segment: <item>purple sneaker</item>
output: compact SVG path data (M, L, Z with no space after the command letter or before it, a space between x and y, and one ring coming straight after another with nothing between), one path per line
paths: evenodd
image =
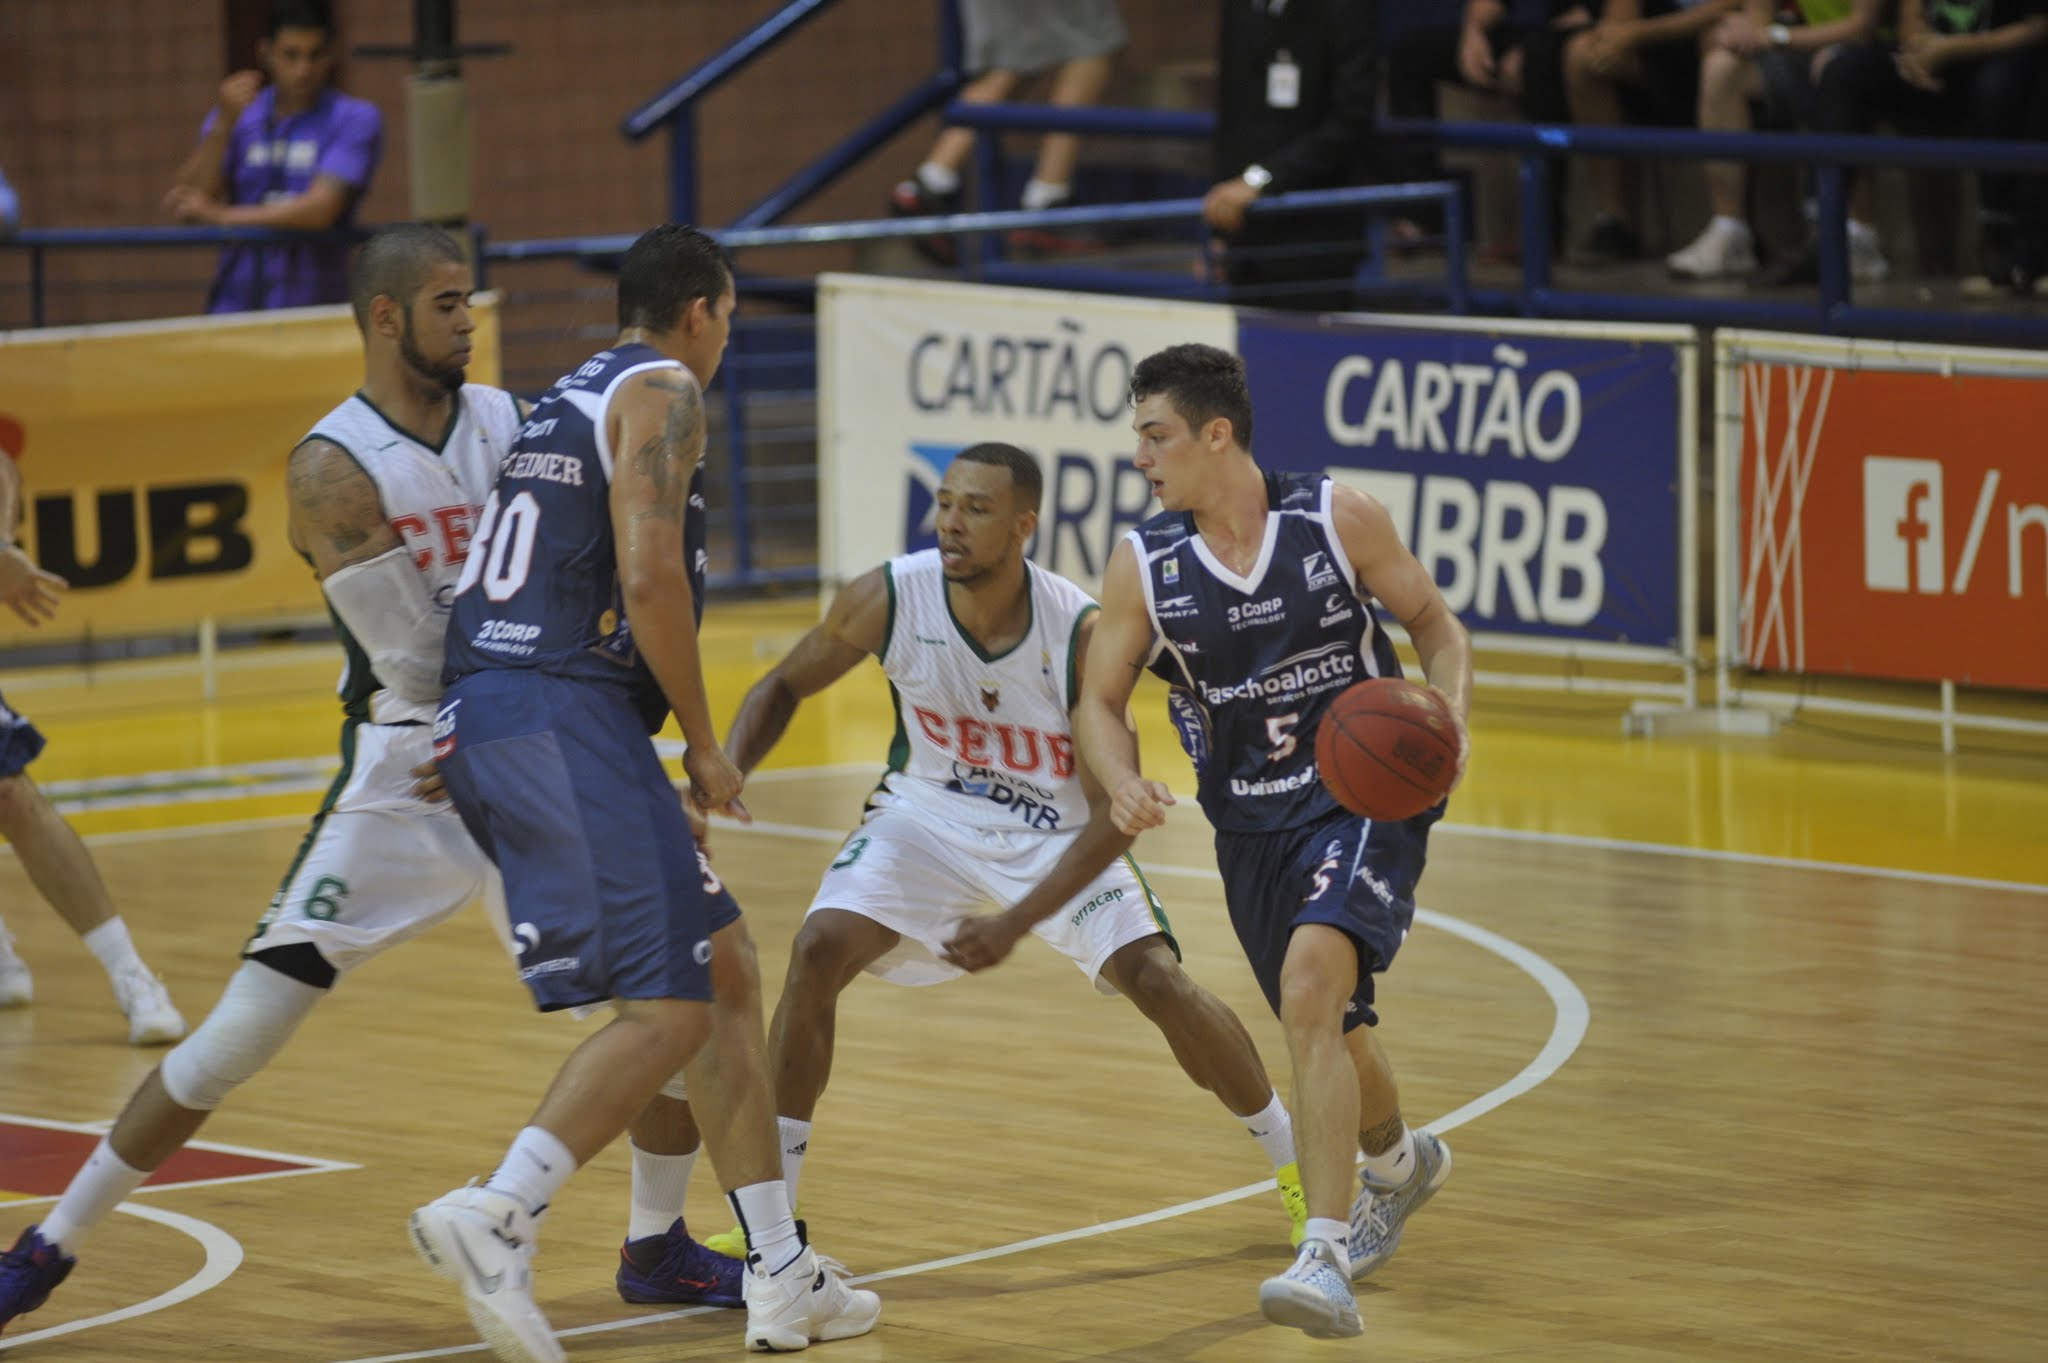
M50 1292L63 1282L76 1263L75 1257L63 1254L56 1246L43 1239L36 1224L23 1231L12 1248L0 1254L0 1330L16 1317L32 1311L44 1303ZM735 1276L735 1299L739 1290Z
M690 1238L680 1217L664 1234L627 1241L623 1246L615 1283L624 1302L639 1304L696 1305L735 1308L744 1306L743 1289L744 1266L739 1260L717 1253Z

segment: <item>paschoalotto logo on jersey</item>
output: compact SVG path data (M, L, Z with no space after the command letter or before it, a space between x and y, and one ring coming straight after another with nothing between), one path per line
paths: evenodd
M1201 678L1198 683L1204 703L1213 706L1239 701L1264 701L1287 705L1349 685L1358 671L1359 659L1354 646L1340 640L1306 653L1296 655L1233 684L1218 685Z

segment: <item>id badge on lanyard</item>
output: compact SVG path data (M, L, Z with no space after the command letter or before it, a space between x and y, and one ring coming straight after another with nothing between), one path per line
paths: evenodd
M1277 52L1266 73L1266 102L1269 107L1277 109L1293 109L1298 107L1300 99L1300 68L1293 61L1289 52L1283 49Z

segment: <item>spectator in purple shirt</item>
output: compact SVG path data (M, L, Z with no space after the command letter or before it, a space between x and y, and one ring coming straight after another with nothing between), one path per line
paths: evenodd
M265 88L262 73L242 70L227 77L203 126L199 145L181 167L164 205L177 221L197 224L319 230L353 225L354 209L373 178L381 153L382 119L374 105L331 89L335 31L326 6L313 0L273 0L268 36L258 42L258 57L272 82ZM224 313L347 301L350 246L345 242L311 242L301 245L233 245L225 249L210 293L207 312Z

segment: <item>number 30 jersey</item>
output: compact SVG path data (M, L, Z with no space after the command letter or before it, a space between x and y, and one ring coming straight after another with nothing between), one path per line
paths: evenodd
M1328 705L1344 688L1370 677L1403 675L1398 659L1361 591L1331 521L1331 483L1323 475L1267 472L1268 512L1263 547L1247 578L1230 571L1202 542L1190 513L1162 512L1129 533L1139 553L1143 584L1156 638L1151 669L1170 683L1169 712L1198 773L1198 801L1218 832L1258 833L1306 826L1341 810L1320 782L1314 751L1316 733Z
M600 352L555 383L528 417L487 501L451 612L445 681L491 669L529 669L626 689L651 733L663 725L668 707L659 686L634 646L618 576L609 500L615 457L605 429L609 401L626 378L650 369L674 369L682 381L695 383L680 363L645 345L624 345ZM689 485L684 521L684 546L695 614L701 620L708 553L701 455Z

